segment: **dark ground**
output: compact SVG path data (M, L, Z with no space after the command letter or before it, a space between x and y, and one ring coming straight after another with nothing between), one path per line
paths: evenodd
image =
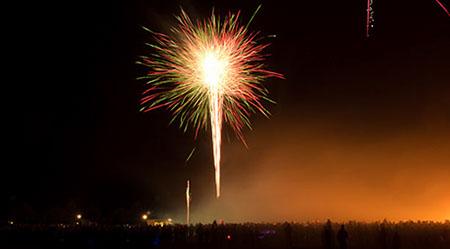
M322 223L298 223L260 224L248 223L246 224L234 224L216 225L212 224L191 226L177 225L159 227L136 225L120 225L114 226L92 225L14 225L1 228L0 248L160 248L304 248L342 248L337 234L341 224L331 224L331 229L326 233L326 226ZM368 223L350 222L345 224L345 228L348 234L348 248L373 249L402 248L419 249L450 249L450 221L445 223L426 222L382 223Z

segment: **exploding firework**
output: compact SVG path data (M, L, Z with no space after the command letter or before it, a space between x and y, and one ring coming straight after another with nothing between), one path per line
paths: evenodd
M144 92L141 101L142 111L148 111L163 107L167 108L173 115L172 122L178 119L181 128L185 131L191 127L195 130L196 137L200 129L207 129L208 119L211 128L217 197L220 197L220 179L221 133L223 123L228 123L240 139L244 142L242 131L245 126L250 127L249 116L253 113L259 112L267 116L269 113L263 105L262 100L271 101L268 97L268 91L260 82L269 77L275 77L282 78L282 75L265 69L263 62L266 56L262 51L269 45L257 43L258 38L258 32L249 32L246 26L241 25L239 19L239 13L230 13L223 18L215 15L213 10L211 17L202 21L194 21L181 9L181 15L177 17L178 25L171 29L172 35L167 35L147 30L152 33L156 42L148 45L155 51L149 56L142 56L140 63L150 69L147 75L141 78L147 79L147 88Z

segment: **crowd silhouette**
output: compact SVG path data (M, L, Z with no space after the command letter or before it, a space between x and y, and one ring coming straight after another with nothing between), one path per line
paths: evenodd
M100 248L162 248L196 248L200 249L207 248L263 248L334 249L427 249L450 249L450 222L440 223L432 222L372 223L350 222L343 224L333 223L329 220L325 223L287 223L265 224L246 223L242 224L219 224L215 221L211 224L152 226L142 225L100 225L96 224L82 225L71 224L45 225L8 225L0 228L0 248L87 248L91 249Z

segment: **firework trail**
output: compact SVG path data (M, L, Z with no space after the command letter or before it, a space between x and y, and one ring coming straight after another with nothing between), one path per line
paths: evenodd
M188 156L185 161L186 163L190 160L194 153L196 149L196 147L194 147L191 151L189 155Z
M366 37L367 39L370 35L370 30L373 26L374 19L373 0L367 0L367 5L366 22Z
M435 0L438 5L444 10L449 17L450 17L450 14L448 10L439 0Z
M153 34L155 44L147 44L153 49L153 53L148 56L142 56L138 63L144 65L150 69L146 76L139 78L147 80L147 88L144 92L141 101L142 111L148 111L163 107L167 108L173 115L171 122L179 121L181 129L185 131L191 127L195 130L196 137L200 129L207 129L208 119L211 128L216 186L216 196L220 197L220 173L221 139L222 123L229 124L241 141L245 144L242 133L244 127L250 127L249 115L259 112L268 117L269 113L263 105L262 100L272 102L268 97L268 90L261 84L264 79L271 77L283 78L282 75L265 69L263 61L267 55L262 52L269 44L258 44L258 32L249 32L246 26L241 25L239 19L239 13L230 13L224 17L216 16L213 11L211 17L205 20L192 21L182 9L181 15L177 17L178 25L171 29L172 35L167 35L147 30ZM258 7L250 20L254 17Z
M190 223L190 204L191 200L190 193L190 182L191 181L187 180L186 191L186 224L189 225Z

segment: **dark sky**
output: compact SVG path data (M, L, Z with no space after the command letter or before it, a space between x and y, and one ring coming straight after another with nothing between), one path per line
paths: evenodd
M244 131L250 148L245 148L228 129L224 129L223 158L223 199L215 202L210 135L203 132L196 141L191 132L185 134L174 125L169 125L170 115L162 110L140 114L138 103L143 83L134 79L146 72L135 63L138 56L151 52L143 45L152 39L140 26L167 33L181 5L191 16L206 17L214 5L218 13L240 10L245 21L259 4L248 1L109 1L83 4L76 1L30 6L21 12L23 22L15 31L18 70L14 72L21 94L14 102L13 140L9 155L13 160L3 166L1 198L8 205L2 205L2 218L27 216L68 215L79 210L94 219L112 216L119 209L135 219L134 213L149 209L163 216L182 217L185 179L192 179L193 215L196 220L208 220L215 216L231 220L310 220L331 217L335 219L442 219L450 217L450 26L450 19L433 0L374 1L375 25L372 38L364 38L365 1L266 1L249 28L262 31L263 35L278 35L267 50L272 56L266 61L270 68L285 75L286 80L272 79L265 82L277 104L268 107L273 116L268 120L260 115L253 116L254 131ZM194 146L196 150L189 163L184 161Z

